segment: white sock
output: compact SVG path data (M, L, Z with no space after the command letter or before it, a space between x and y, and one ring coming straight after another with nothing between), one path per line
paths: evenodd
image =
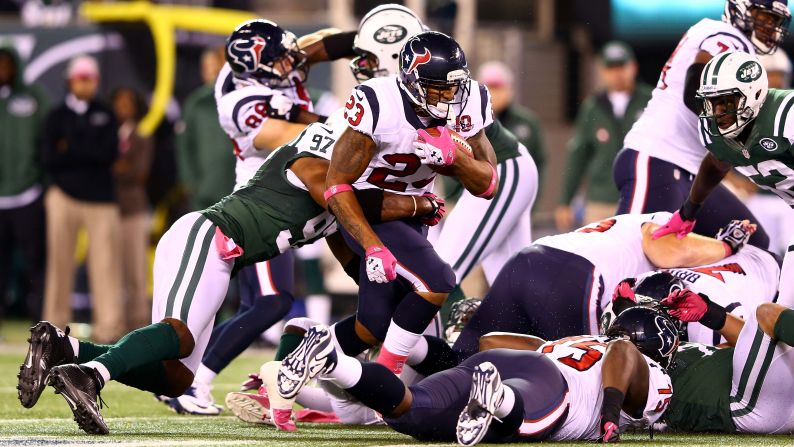
M325 325L330 324L331 310L332 305L330 296L323 294L316 294L314 295L310 295L305 298L306 313L308 318L319 322Z
M79 354L79 342L77 338L71 336L67 336L68 339L72 347L75 359L76 358L77 358Z
M394 355L407 357L411 351L422 337L422 334L416 334L408 331L400 327L392 320L387 331L382 348Z
M207 367L202 363L198 368L197 372L196 372L194 381L199 382L204 385L210 386L218 374Z
M410 352L406 361L406 365L416 365L422 362L428 356L429 346L427 341L424 337L420 337Z
M360 362L354 358L344 355L341 351L337 351L337 365L333 371L325 375L325 377L331 379L342 389L347 389L357 384L361 378L363 370Z
M296 398L296 402L303 407L319 411L332 412L333 410L328 394L321 388L306 386L299 393Z
M495 409L494 415L498 418L503 418L509 415L512 411L516 401L514 391L509 387L503 384L504 392L504 397L502 403Z
M110 373L106 366L99 362L95 361L90 361L81 365L93 368L99 372L105 383L107 383L111 380Z
M279 344L280 338L283 332L284 324L283 320L276 323L268 329L262 334L262 338L272 344L277 346Z

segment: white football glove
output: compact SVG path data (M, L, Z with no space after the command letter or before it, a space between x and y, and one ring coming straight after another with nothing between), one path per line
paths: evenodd
M421 159L423 164L438 166L450 166L454 164L456 152L456 146L452 139L448 129L444 127L438 127L440 135L436 137L430 135L425 129L418 129L418 138L413 143L417 155Z

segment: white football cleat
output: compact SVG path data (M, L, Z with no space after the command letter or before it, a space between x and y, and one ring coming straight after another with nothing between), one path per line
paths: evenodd
M211 388L207 385L195 381L183 395L169 400L166 403L171 409L180 414L200 415L211 416L219 415L223 410L223 408L215 404L211 394Z
M293 399L308 381L321 373L331 372L336 366L337 358L329 329L323 325L317 325L310 328L297 348L284 359L278 373L277 382L277 387L279 395L286 399Z
M475 445L481 441L487 432L496 410L504 399L504 388L499 374L495 366L490 362L484 362L474 368L472 376L472 385L468 403L459 416L456 429L456 435L458 443L465 446Z

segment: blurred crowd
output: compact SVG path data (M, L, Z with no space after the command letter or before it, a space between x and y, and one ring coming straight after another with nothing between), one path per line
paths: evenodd
M46 319L61 327L72 321L73 295L83 260L87 273L92 312L92 338L100 342L111 342L127 331L149 323L149 257L159 234L182 213L209 207L233 190L235 161L232 144L219 125L212 85L224 62L222 49L207 49L201 56L200 71L204 84L191 93L181 105L181 118L174 124L174 165L170 168L156 168L160 150L152 137L138 133L138 122L146 112L146 95L132 88L117 87L107 99L96 96L102 79L102 68L92 56L81 55L71 60L64 75L69 90L64 98L46 98L36 86L22 82L23 65L13 47L1 47L0 56L0 186L0 321L12 301L22 304L23 312L32 320ZM559 181L561 188L553 219L558 232L570 231L578 225L614 215L619 194L611 175L613 162L625 136L651 96L651 86L637 80L638 66L634 52L626 43L613 41L601 48L597 62L600 88L581 103L568 145L565 167L561 175L544 173L546 154L542 125L535 114L515 101L514 73L500 61L484 62L475 73L475 78L490 89L495 115L529 150L541 174L541 185ZM737 176L731 182L772 235L772 248L779 252L792 230L785 223L792 211ZM770 87L788 87L791 80L791 63L783 51L762 58L770 74ZM180 186L156 193L153 184L174 185ZM154 211L165 208L176 209L169 215ZM317 102L323 92L312 92ZM329 109L339 104L330 98Z

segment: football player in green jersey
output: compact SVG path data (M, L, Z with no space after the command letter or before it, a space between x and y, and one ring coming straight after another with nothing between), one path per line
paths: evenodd
M35 404L47 382L67 400L80 427L88 433L105 434L109 432L96 403L100 390L109 379L160 395L178 397L189 387L209 340L215 316L223 301L231 275L243 266L266 260L291 247L298 247L336 232L336 221L326 210L325 179L334 143L345 127L317 123L309 126L296 139L274 152L247 185L205 210L188 214L179 219L158 242L154 264L153 324L133 331L113 345L99 345L75 339L47 322L41 322L32 328L28 355L20 370L18 387L20 402L28 408ZM367 191L356 195L367 203L367 219L373 221L417 218L422 223L434 225L443 214L443 201L430 194L419 196L383 194ZM359 262L340 239L328 242L342 264L355 266L354 277L358 276Z
M766 71L755 56L738 52L726 52L716 56L704 66L698 93L702 106L700 125L701 139L708 152L701 165L687 200L668 222L654 233L655 238L674 233L681 237L693 229L696 214L702 203L732 168L744 175L760 187L774 192L794 208L794 115L791 110L794 105L794 90L769 89ZM794 307L794 240L788 247L782 267L778 303Z
M688 322L698 322L721 333L731 347L723 349L697 344L681 345L674 364L669 370L675 391L664 419L669 427L677 430L703 432L786 433L794 433L794 401L787 392L794 383L794 310L776 303L764 303L748 314L746 322L728 313L726 309L709 300L705 295L685 289L675 291L660 302L672 317Z

